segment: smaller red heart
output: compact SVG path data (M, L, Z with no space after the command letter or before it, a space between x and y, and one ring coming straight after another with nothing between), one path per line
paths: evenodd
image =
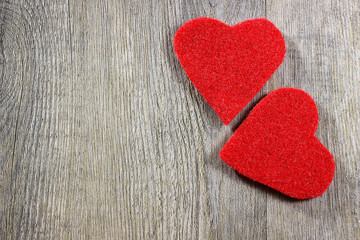
M272 92L256 105L249 115L236 131L220 152L220 158L237 171L243 175L294 198L305 199L316 197L322 194L329 186L333 178L335 169L335 163L331 154L314 135L318 124L318 114L316 105L312 97L302 90L290 88L282 88Z
M262 88L283 61L285 53L285 42L283 37L279 30L268 19L253 19L242 22L233 26L229 26L215 19L207 18L203 17L189 21L182 25L176 33L174 40L174 48L178 58L188 77L225 124L229 124L232 120Z

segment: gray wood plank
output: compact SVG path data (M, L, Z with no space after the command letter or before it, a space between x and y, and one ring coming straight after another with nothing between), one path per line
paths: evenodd
M0 239L354 239L360 235L360 193L358 156L360 143L359 131L360 27L360 5L353 1L319 1L314 5L306 1L180 1L81 1L1 1L0 6L0 172ZM262 96L279 87L298 87L310 93L318 104L320 119L317 136L334 155L337 166L334 182L322 197L306 201L295 201L237 174L218 157L219 151L245 116ZM287 47L287 54L284 62L263 89L227 128L223 124L187 78L176 58L172 42L175 31L186 21L201 16L214 17L231 25L250 18L266 17L275 23L285 36Z
M276 86L284 85L302 88L312 95L317 103L319 111L319 125L316 135L333 154L337 166L334 179L330 187L323 196L308 201L292 202L283 202L274 197L268 198L268 206L267 213L269 238L283 239L296 238L300 235L306 239L355 239L360 236L359 207L359 177L358 151L360 144L359 137L353 134L359 131L359 112L357 107L359 103L359 48L353 44L359 40L359 29L353 28L358 25L359 17L356 21L353 16L359 16L359 3L352 1L339 2L323 1L310 5L305 2L284 6L276 1L269 1L267 11L268 17L276 19L275 23L280 27L290 43L287 60L279 73L281 80L277 81Z
M315 4L310 4L305 1L285 5L280 1L267 1L267 17L275 23L282 31L287 41L287 55L283 64L274 78L274 89L284 86L295 87L305 90L313 97L317 104L319 112L319 124L316 135L334 156L336 167L334 179L329 189L320 197L306 201L284 201L278 198L278 194L268 196L267 209L268 230L267 235L269 239L296 239L300 236L304 239L356 239L360 236L359 193L359 175L360 171L358 157L360 144L359 131L359 93L360 87L359 76L360 72L359 65L360 54L358 42L360 36L359 27L359 13L360 5L358 1L319 1Z

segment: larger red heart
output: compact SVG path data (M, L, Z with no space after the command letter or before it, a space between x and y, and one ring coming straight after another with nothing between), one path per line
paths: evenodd
M333 178L335 167L335 163L331 154L314 135L318 124L318 114L315 102L308 94L301 90L289 88L283 88L272 92L256 105L249 115L236 131L220 152L220 157L233 168L243 175L277 190L294 198L301 199L313 198L322 194L329 186Z
M271 22L266 19L253 19L242 22L233 26L229 26L217 20L209 18L199 18L190 21L181 26L175 35L174 44L175 51L181 64L189 78L226 125L232 120L261 89L283 61L285 53L285 44L283 36L277 28Z

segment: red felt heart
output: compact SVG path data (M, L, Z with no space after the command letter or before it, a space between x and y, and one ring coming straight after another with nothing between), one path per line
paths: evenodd
M266 185L294 198L301 199L313 198L322 194L329 186L333 178L335 167L335 163L331 154L314 135L318 124L318 114L315 102L307 93L299 89L287 88L282 88L272 92L256 105L249 115L236 131L220 152L221 159L243 175Z
M266 19L253 19L242 22L233 26L229 26L217 20L209 18L199 18L190 21L181 26L175 35L174 46L175 51L180 62L189 78L226 125L232 120L261 89L283 61L285 53L285 44L283 36L280 32L271 22Z

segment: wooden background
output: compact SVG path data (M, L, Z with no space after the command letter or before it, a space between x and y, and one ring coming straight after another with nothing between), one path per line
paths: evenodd
M324 1L293 0L237 1L196 0L152 1L87 1L71 0L65 1L19 0L15 1L0 1L0 77L0 239L355 239L360 236L360 91L360 2L356 0ZM295 201L239 175L218 158L219 151L249 111L260 98L273 90L282 87L295 87L308 91L318 104L320 121L316 135L334 156L337 166L334 179L329 189L320 197L305 201ZM284 62L257 96L229 127L224 125L187 78L173 52L173 37L176 30L186 21L201 16L213 17L231 25L250 18L265 17L272 20L285 36L287 52Z

